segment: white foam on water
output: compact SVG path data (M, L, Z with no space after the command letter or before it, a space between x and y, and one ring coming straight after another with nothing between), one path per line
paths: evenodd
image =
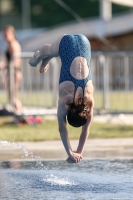
M77 184L73 183L75 182L67 178L59 177L52 174L51 175L47 175L46 178L43 179L43 181L44 181L51 184L52 185L61 185L59 186L63 185L67 185L72 186Z

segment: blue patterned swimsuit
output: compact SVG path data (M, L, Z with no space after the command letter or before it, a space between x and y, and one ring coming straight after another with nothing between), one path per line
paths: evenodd
M92 80L91 70L90 68L91 50L90 44L88 40L84 35L80 34L76 35L66 35L61 39L59 47L59 55L61 59L62 65L60 75L59 84L65 81L70 81L74 83L75 87L74 96L75 96L76 91L79 86L82 87L83 91L83 95L84 94L84 90L87 82L90 80ZM73 60L79 56L84 57L86 60L88 65L89 71L89 72L88 76L84 79L78 80L80 79L76 79L71 75L70 71L70 67Z

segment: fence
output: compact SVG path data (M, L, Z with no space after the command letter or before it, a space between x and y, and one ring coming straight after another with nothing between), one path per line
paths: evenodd
M133 112L133 103L132 105L133 99L133 52L110 52L106 53L98 52L92 52L91 66L94 89L95 110L102 110L114 112ZM39 70L39 66L37 67L30 67L28 63L33 54L32 52L30 53L23 53L20 55L21 59L21 68L23 76L22 83L19 92L19 97L24 107L31 111L36 108L37 113L39 109L41 110L45 108L56 108L57 104L58 96L58 82L60 70L61 63L59 58L53 58L50 62L49 70L45 73L40 74ZM12 79L11 78L10 88L11 92L13 89L13 82L14 82L12 74L13 74L13 67L11 61L11 69L10 71ZM5 95L5 82L0 83L0 93ZM2 77L1 81L4 80L5 72L0 71L0 77ZM10 103L12 106L12 97ZM3 103L3 100L0 100L0 103Z
M92 54L91 66L93 77L93 82L95 89L95 108L100 110L103 109L108 111L119 112L132 112L133 110L133 106L132 102L133 98L133 52L113 52L105 53L97 52Z

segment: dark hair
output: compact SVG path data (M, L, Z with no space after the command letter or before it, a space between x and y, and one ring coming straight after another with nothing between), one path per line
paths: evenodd
M79 98L78 100L68 105L69 106L67 116L67 120L70 125L74 127L79 127L85 125L87 121L90 114L90 108L92 104L91 102L86 102L88 101L84 100L84 98Z

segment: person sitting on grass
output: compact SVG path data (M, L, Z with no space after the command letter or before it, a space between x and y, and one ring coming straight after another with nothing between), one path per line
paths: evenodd
M60 57L62 64L60 73L59 84L59 94L58 109L57 113L59 130L62 142L67 153L69 157L65 160L69 163L79 163L82 159L82 155L85 143L89 134L90 127L93 115L94 102L93 95L93 90L92 77L90 65L91 53L91 49L89 40L82 34L73 35L69 34L65 34L53 43L44 45L44 46L35 52L29 63L31 66L35 67L42 61L40 68L40 72L46 72L49 66L49 61L54 57ZM67 121L71 126L76 127L82 127L81 135L80 136L78 145L76 151L72 150L68 134Z

